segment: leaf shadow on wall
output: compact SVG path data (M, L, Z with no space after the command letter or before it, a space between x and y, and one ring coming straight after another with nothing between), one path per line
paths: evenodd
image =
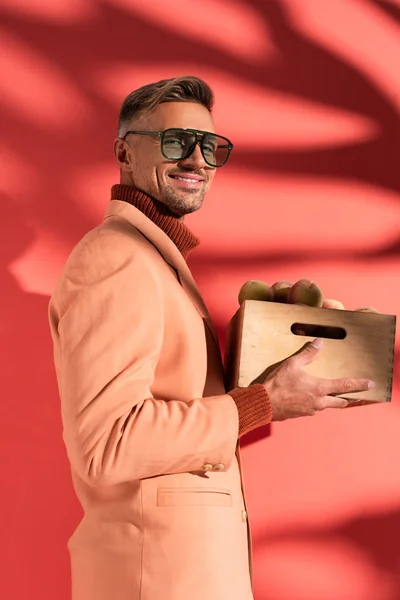
M285 544L298 547L299 559L303 543L306 550L308 545L312 545L313 551L320 546L322 551L326 548L333 548L338 544L354 551L368 567L372 580L375 572L376 577L388 576L390 584L390 597L385 593L383 597L387 600L400 600L400 551L398 543L398 535L400 519L400 510L396 509L391 511L368 514L361 514L340 524L329 527L323 526L304 526L298 527L292 526L289 531L257 536L255 549L260 546L265 548L269 546L273 549L275 545L281 552Z
M326 107L344 109L372 119L377 125L378 134L371 139L319 150L294 149L243 151L234 152L229 162L233 169L245 171L249 169L291 175L299 174L309 177L328 177L339 181L356 180L396 192L400 192L400 172L397 159L400 134L400 120L396 109L367 76L331 52L308 39L296 30L285 11L282 2L276 1L250 0L272 29L274 41L283 57L278 67L253 68L236 63L235 70L249 83L260 83L267 88L287 93L293 97L317 101ZM234 271L238 265L255 268L260 265L303 262L308 259L315 260L315 251L298 251L284 250L272 253L263 248L251 257L233 253L228 256L191 257L191 266L199 281L209 276L213 265ZM400 255L400 232L399 242L384 244L378 250L370 251L368 247L352 252L338 248L324 252L319 258L324 261L333 261L340 258L353 259L363 259L375 257L389 258ZM242 224L251 227L251 219L243 215Z
M392 0L368 0L371 5L375 6L380 9L395 21L396 23L400 25L400 5Z
M266 88L286 93L293 97L314 101L329 108L339 108L373 120L376 124L378 133L371 138L347 144L307 151L306 144L304 148L291 150L285 147L281 150L241 152L236 162L253 168L284 173L321 176L362 181L400 192L400 177L396 159L400 127L397 110L375 85L372 79L341 57L307 37L296 28L280 0L249 0L268 24L272 32L272 38L282 57L278 66L264 66L257 77L255 70L247 69L247 79L263 84Z

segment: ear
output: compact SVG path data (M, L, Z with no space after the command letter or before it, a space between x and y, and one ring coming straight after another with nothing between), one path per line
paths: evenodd
M130 149L127 143L122 139L118 137L114 141L114 155L121 170L130 170L131 164L131 154Z

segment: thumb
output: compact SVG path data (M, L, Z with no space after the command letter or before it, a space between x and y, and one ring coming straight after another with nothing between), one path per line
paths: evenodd
M316 357L319 353L323 345L323 341L317 338L311 342L304 345L301 349L298 354L298 362L302 365L306 365L312 362Z

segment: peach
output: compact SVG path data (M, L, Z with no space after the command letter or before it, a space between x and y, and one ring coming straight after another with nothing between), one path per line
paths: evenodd
M294 304L305 304L314 307L322 307L323 301L323 295L321 289L311 280L305 279L301 279L294 284L290 289L288 298L288 302Z
M238 297L238 301L240 305L246 300L250 300L273 301L273 292L270 286L266 283L262 281L254 280L250 280L245 282L240 289Z
M284 280L282 280L275 283L271 286L273 293L273 300L276 302L287 303L290 289L294 283Z

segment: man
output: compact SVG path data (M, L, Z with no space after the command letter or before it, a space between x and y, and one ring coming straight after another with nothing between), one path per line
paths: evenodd
M265 382L245 389L225 390L221 357L213 326L185 259L199 242L184 224L184 215L199 210L217 169L225 164L233 147L229 140L215 133L212 115L213 94L207 84L194 77L182 77L153 83L131 93L123 103L114 151L120 170L120 184L114 185L104 221L79 242L69 257L50 302L49 315L62 408L64 434L75 490L86 514L70 540L73 600L252 600L250 542L240 466L239 439L249 431L268 422L312 414L324 408L347 406L347 402L330 394L369 389L367 380L320 380L302 370L319 352L318 341L309 345L270 374Z

